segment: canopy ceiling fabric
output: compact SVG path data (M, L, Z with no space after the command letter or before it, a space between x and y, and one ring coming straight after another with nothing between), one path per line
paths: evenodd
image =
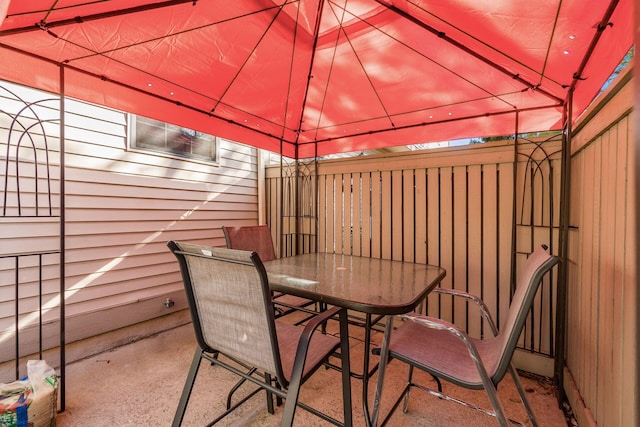
M577 117L590 103L633 42L633 0L245 0L239 1L217 0L104 0L0 0L0 78L53 92L184 126L293 157L304 158L327 154L454 139L560 129L563 124L563 105L571 87L575 87L573 109Z

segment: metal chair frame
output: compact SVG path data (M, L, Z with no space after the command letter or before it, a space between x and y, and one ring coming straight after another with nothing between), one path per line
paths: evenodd
M318 332L318 340L324 340L314 345L314 331L332 317L338 317L340 321L340 336L348 337L347 309L336 307L318 314L303 327L288 324L276 319L272 308L271 295L265 269L257 253L181 243L171 241L167 244L178 260L184 284L198 346L194 355L174 418L172 426L181 425L201 362L204 359L237 375L243 380L252 382L258 387L229 408L208 425L217 423L261 390L265 390L267 394L267 409L273 414L272 395L286 400L281 425L292 426L296 407L300 407L333 424L352 425L349 353L348 340L329 337ZM193 273L187 257L195 257L206 263L228 263L235 269L242 267L246 269L255 268L257 282L251 292L261 292L265 310L257 315L267 323L260 326L269 330L264 346L272 348L272 355L262 362L272 366L274 372L253 367L243 359L252 360L248 353L237 354L240 350L234 347L239 341L230 336L228 341L233 341L228 350L221 350L222 344L209 342L209 336L203 329L203 314L199 308L204 302L198 301L192 280ZM339 346L341 356L344 411L344 422L339 421L298 400L299 391L302 383L311 376ZM278 343L283 338L297 341L295 354L281 354ZM290 376L286 378L281 356L293 361ZM305 366L310 351L320 350L313 364ZM216 285L216 277L211 277L207 284ZM236 363L232 364L222 359L222 356ZM237 285L252 286L252 283Z
M528 259L524 269L525 275L520 282L522 288L516 290L518 297L517 302L511 306L507 322L511 322L504 329L503 345L498 362L491 371L487 370L477 345L480 340L470 337L458 327L444 320L432 318L416 314L400 316L409 322L413 322L415 326L403 325L399 328L407 327L409 331L418 331L420 327L446 332L462 343L467 352L467 362L471 360L479 375L480 383L456 376L455 368L446 371L441 368L435 368L429 365L429 357L425 355L423 360L416 360L408 356L409 352L402 341L394 348L393 333L389 349L390 360L397 359L409 365L407 384L382 422L384 427L404 398L403 412L407 412L410 389L415 387L439 398L454 402L495 417L502 427L512 424L523 425L519 422L506 417L503 406L497 394L497 386L508 370L512 377L529 419L534 427L538 425L521 383L517 372L511 360L528 313L543 276L560 260L556 257L548 255L546 245L542 245ZM493 411L482 408L443 393L440 378L462 387L473 389L483 389L487 392ZM478 297L468 293L456 290L439 288L432 292L464 298L477 305L490 328L494 338L498 338L501 334L494 322L485 303ZM438 391L413 382L412 377L414 367L420 369L432 375L437 384ZM434 342L415 342L407 345L439 345ZM379 355L379 348L375 350ZM417 330L415 325L420 325Z

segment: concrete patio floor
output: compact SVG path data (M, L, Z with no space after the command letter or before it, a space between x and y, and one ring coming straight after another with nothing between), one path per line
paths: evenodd
M195 340L192 327L188 324L67 365L66 410L57 416L57 427L104 426L170 426L195 349ZM405 415L399 408L388 425L393 426L497 426L494 418L453 403L444 401L417 390L412 392L409 410ZM184 419L183 426L204 426L223 410L227 392L238 378L219 367L211 367L206 363L200 369ZM342 402L339 371L321 368L302 386L300 400L330 414L338 419L342 420ZM567 427L564 412L558 407L552 384L547 379L521 377L540 427ZM219 424L230 426L279 426L283 407L277 407L274 416L267 413L264 393L259 393ZM386 414L405 383L407 367L393 360L388 367L382 399L382 414ZM499 394L508 417L524 422L527 418L511 378L507 377L500 385ZM468 391L443 383L444 391L455 396L491 408L483 391ZM365 425L362 410L362 382L353 379L352 386L354 426ZM354 327L354 336L351 340L352 370L360 371L362 364L362 341L357 337L361 328ZM293 424L301 426L331 425L299 408ZM433 382L423 374L420 382L433 387ZM374 375L370 388L372 393L378 375ZM373 340L380 340L381 334L375 333Z

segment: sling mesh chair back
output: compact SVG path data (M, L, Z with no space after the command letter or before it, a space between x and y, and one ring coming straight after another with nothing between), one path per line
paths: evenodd
M503 407L497 395L497 386L508 370L512 376L531 422L536 427L536 421L511 360L536 293L544 275L558 262L558 258L547 253L547 247L542 245L529 256L518 278L516 290L513 296L504 326L498 331L485 304L477 297L464 292L446 289L438 289L433 292L465 298L478 305L494 335L483 339L470 337L455 325L443 320L415 314L403 316L406 320L391 336L389 347L390 360L396 359L409 364L409 376L406 386L389 413L383 421L383 425L387 422L404 397L404 411L407 412L409 392L412 387L416 387L442 398L460 403L494 416L502 427L508 425L507 420L519 425L520 423L506 418ZM464 388L486 390L493 408L492 412L443 394L440 378ZM413 367L427 372L435 378L438 385L438 392L412 382Z
M267 225L231 227L224 226L222 227L226 240L227 248L242 250L249 250L257 252L263 262L272 260L276 258L273 242L270 230Z
M295 407L299 406L337 425L342 423L298 401L299 386L340 346L346 377L343 373L344 423L349 425L351 421L351 411L348 346L335 337L315 332L318 326L332 316L339 316L342 331L347 329L346 310L338 308L326 311L309 321L305 327L294 325L275 319L266 272L258 255L254 252L225 249L171 241L167 245L178 259L196 338L198 344L173 422L174 427L181 424L201 361L205 359L234 373L258 386L254 391L214 420L211 424L218 422L259 391L265 390L269 398L273 394L286 400L282 421L282 425L291 425L295 414ZM269 404L269 411L273 414L273 406ZM252 368L247 372L243 371L248 367Z
M269 229L267 225L230 227L223 226L222 229L226 240L227 248L257 252L263 262L272 260L276 258L272 237ZM314 304L311 300L291 295L284 294L275 292L273 296L276 311L278 315L283 315L291 313L295 310L310 311L303 309Z

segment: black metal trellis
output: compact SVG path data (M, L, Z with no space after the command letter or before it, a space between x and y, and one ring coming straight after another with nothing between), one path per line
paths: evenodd
M0 346L9 346L13 343L13 351L5 351L7 355L12 354L15 365L15 379L21 378L25 372L26 359L33 358L43 359L47 351L54 349L47 357L55 357L55 348L59 349L57 361L47 361L58 370L61 381L59 393L59 410L65 410L64 304L64 237L63 174L64 104L63 97L31 98L42 97L41 93L33 94L8 85L0 85L0 98L4 98L0 111L0 127L2 138L0 142L4 149L0 153L0 176L1 192L0 227L14 227L19 231L19 239L26 241L38 235L29 235L30 224L34 223L35 219L50 218L58 223L60 231L60 244L58 248L44 250L36 247L13 251L6 245L0 252L0 268L7 283L0 282L0 287L13 287L13 327L4 332L14 339L3 342ZM59 323L59 342L50 339L52 319ZM37 308L32 307L33 295L29 288L37 288ZM52 160L52 155L57 150L60 159L57 164ZM57 165L60 175L56 178L52 171ZM57 195L52 182L57 180L58 184ZM54 142L57 138L60 148L56 150Z
M520 253L515 246L515 255L527 255L535 249L536 241L536 230L542 230L546 235L545 244L547 244L551 253L556 253L554 233L559 231L559 223L554 212L554 167L552 163L552 158L558 155L559 151L549 152L546 144L563 136L560 134L555 134L543 140L530 140L522 136L518 139L534 146L530 153L517 152L518 157L526 159L523 186L518 208L519 214L514 220L515 227L527 227L529 235L529 247ZM539 349L543 347L542 335L536 337L533 331L542 329L545 319L549 325L554 325L554 316L555 310L549 310L547 320L542 315L543 310L532 308L524 332L526 349ZM539 293L540 298L547 301L552 306L558 302L554 300L554 276L549 274L549 284L541 286ZM554 357L555 349L554 340L556 335L552 332L548 335L550 356ZM515 273L515 264L511 269ZM536 186L537 181L540 185ZM517 231L514 236L518 235Z

